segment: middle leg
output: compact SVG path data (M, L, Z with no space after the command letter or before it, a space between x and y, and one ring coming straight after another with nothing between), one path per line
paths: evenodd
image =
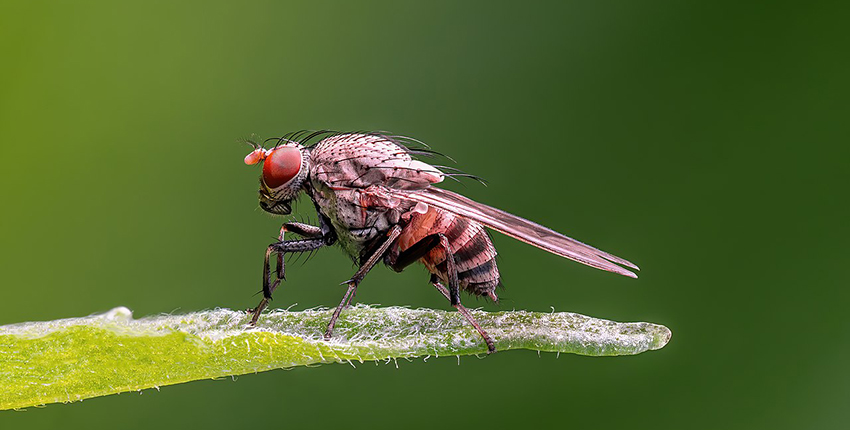
M352 278L342 283L343 285L347 284L348 288L339 305L334 312L324 335L325 339L329 339L332 335L334 327L342 309L346 308L354 295L359 284L366 275L384 255L389 248L395 241L401 233L401 227L395 225L389 232L386 239L361 266Z

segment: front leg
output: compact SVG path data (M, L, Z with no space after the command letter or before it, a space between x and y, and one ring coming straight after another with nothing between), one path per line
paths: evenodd
M305 238L325 238L326 244L332 243L331 235L327 233L320 227L298 222L291 222L282 224L278 238L279 243L284 241L284 233L291 232ZM264 278L268 280L264 282L264 293L267 291L265 287L271 283L267 296L269 296L284 278L284 262L282 253L278 253L277 258L276 273L277 279L272 285L269 273L265 273ZM266 268L269 267L268 260L269 255L267 255L264 265L264 273Z
M279 240L282 241L284 232L290 232L306 238L318 238L323 236L323 231L321 227L315 226L308 224L297 222L290 222L282 224Z
M270 245L266 250L263 267L263 297L258 306L249 312L252 316L251 325L255 325L261 312L265 309L271 299L273 292L284 278L285 274L284 255L288 253L312 251L328 245L328 240L323 237L317 238L293 240L284 240ZM277 264L277 278L273 283L271 277L269 260L272 253L278 253Z
M269 261L270 254L273 252L273 243L267 250L264 262L264 280L263 287L264 297L271 299L271 294L285 277L285 270L284 253L277 252L276 277L277 278L273 284L271 280ZM281 226L278 238L278 243L284 242L284 236L286 232L291 232L306 238L319 238L327 236L323 232L323 228L299 222L288 222ZM325 240L328 246L333 240Z

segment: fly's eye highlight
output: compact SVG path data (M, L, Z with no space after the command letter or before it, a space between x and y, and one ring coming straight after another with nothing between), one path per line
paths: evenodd
M298 148L285 146L272 150L265 159L263 165L263 180L266 185L271 188L277 188L285 184L294 178L299 172L301 168L302 158L301 152Z

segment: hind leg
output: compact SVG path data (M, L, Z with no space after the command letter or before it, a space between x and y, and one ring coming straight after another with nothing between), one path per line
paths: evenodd
M458 274L453 251L447 237L441 233L427 236L414 244L406 250L395 255L388 254L386 262L393 270L400 272L407 266L420 259L437 246L442 247L446 256L448 281L449 285L448 289L439 282L436 275L431 274L431 282L450 302L453 307L476 329L487 345L489 354L496 352L495 344L490 336L478 323L469 311L460 303Z
M459 302L455 307L460 314L472 325L484 340L488 347L488 354L496 352L494 343L487 332L479 325L476 319L472 316L470 311L462 305ZM451 300L449 291L439 282L435 275L431 275L431 282L438 291L449 300Z

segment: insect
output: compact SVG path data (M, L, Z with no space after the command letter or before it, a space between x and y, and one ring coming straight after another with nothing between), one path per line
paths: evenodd
M244 159L246 164L262 164L258 205L271 214L291 214L291 202L303 193L309 196L319 216L318 226L295 222L283 223L277 241L269 245L265 253L262 284L263 298L255 309L250 310L253 325L285 276L284 255L309 251L336 244L340 245L360 268L343 285L349 286L326 327L325 338L330 338L341 311L348 307L360 283L371 269L380 261L398 272L415 262L423 263L431 275L430 281L478 332L491 352L495 352L495 343L460 301L460 290L497 301L496 289L500 284L500 275L496 263L496 251L485 229L490 228L557 255L600 269L631 277L638 277L628 268L639 270L633 263L587 245L535 223L435 186L446 178L460 175L442 166L436 167L412 157L437 154L417 141L407 138L377 133L300 132L273 139L274 146L268 149L253 141L254 150ZM270 258L276 254L275 277L273 281ZM286 232L298 235L301 239L283 240Z

